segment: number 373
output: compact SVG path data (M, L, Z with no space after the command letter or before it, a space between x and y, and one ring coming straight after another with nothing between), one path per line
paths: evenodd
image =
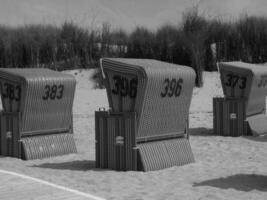
M237 86L241 89L245 89L246 87L247 82L247 78L245 77L241 77L237 75L229 74L226 75L227 79L225 83L226 86L229 87L235 88Z

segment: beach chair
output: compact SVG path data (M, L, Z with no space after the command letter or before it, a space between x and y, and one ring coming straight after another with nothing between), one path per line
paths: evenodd
M96 142L96 167L118 170L142 170L144 171L157 170L177 165L178 166L194 162L193 154L190 146L188 134L188 120L189 110L195 79L195 73L192 68L149 59L133 59L111 58L105 58L101 60L102 71L105 82L110 109L97 111L95 114Z
M221 77L221 81L224 94L224 97L217 97L213 99L214 123L214 130L215 134L225 136L232 136L261 135L267 133L267 116L265 115L266 107L267 83L267 66L240 62L221 62L219 66Z
M27 160L47 157L61 155L69 153L76 153L76 148L73 136L73 128L72 109L76 82L73 76L50 70L40 68L30 69L0 68L0 88L2 104L3 109L0 114L0 154L3 156L8 156L20 158Z

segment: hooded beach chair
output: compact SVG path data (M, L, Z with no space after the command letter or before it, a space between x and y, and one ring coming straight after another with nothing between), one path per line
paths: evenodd
M54 71L47 69L35 69L0 68L0 85L1 97L3 109L0 114L1 137L0 140L0 151L1 155L21 158L26 160L54 156L77 152L73 136L73 130L72 109L76 82L73 76Z
M96 123L96 166L100 168L108 168L118 170L141 170L145 171L156 170L178 165L182 165L193 162L194 160L188 137L188 120L189 110L195 79L195 73L192 68L149 59L133 59L111 58L105 58L101 60L102 71L105 82L110 109L105 111L97 111L95 115Z
M267 66L240 62L221 62L219 66L221 77L221 81L224 94L224 97L218 98L219 97L213 99L214 121L214 132L219 135L228 136L257 135L267 134L267 117L265 114L266 107L267 83Z

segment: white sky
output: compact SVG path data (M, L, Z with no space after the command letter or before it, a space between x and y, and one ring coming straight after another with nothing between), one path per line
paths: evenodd
M242 13L247 13L250 15L265 15L267 12L267 0L0 0L0 24L6 24L14 26L33 23L60 24L67 20L72 20L82 26L90 27L91 26L97 26L104 21L111 23L114 28L120 27L129 30L133 29L136 25L142 25L154 29L166 22L174 23L178 24L184 10L199 2L200 11L204 13L207 16L213 16L232 19L238 16Z

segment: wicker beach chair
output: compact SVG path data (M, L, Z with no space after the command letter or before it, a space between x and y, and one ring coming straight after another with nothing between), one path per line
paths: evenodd
M77 152L73 137L73 130L72 109L76 82L73 76L54 71L47 69L18 69L0 68L0 87L3 110L0 115L1 119L1 151L1 155L6 156L11 156L26 159L41 158Z
M216 134L228 136L255 135L267 134L267 117L265 114L266 107L267 83L267 67L263 65L259 65L240 62L224 62L219 64L222 86L225 98L214 98L213 102L214 108L214 130Z
M147 171L160 169L176 165L183 165L194 161L193 156L189 142L186 136L187 132L189 108L192 96L195 78L195 73L191 68L150 59L136 59L104 58L102 62L103 75L105 79L106 86L109 103L111 110L107 112L96 112L96 158L98 167L109 168L120 170L142 170ZM125 147L128 153L130 157L122 152ZM127 165L129 162L133 163L132 168ZM105 141L102 137L106 137L107 142L102 142ZM127 161L129 157L131 161ZM101 135L101 138L97 137Z

